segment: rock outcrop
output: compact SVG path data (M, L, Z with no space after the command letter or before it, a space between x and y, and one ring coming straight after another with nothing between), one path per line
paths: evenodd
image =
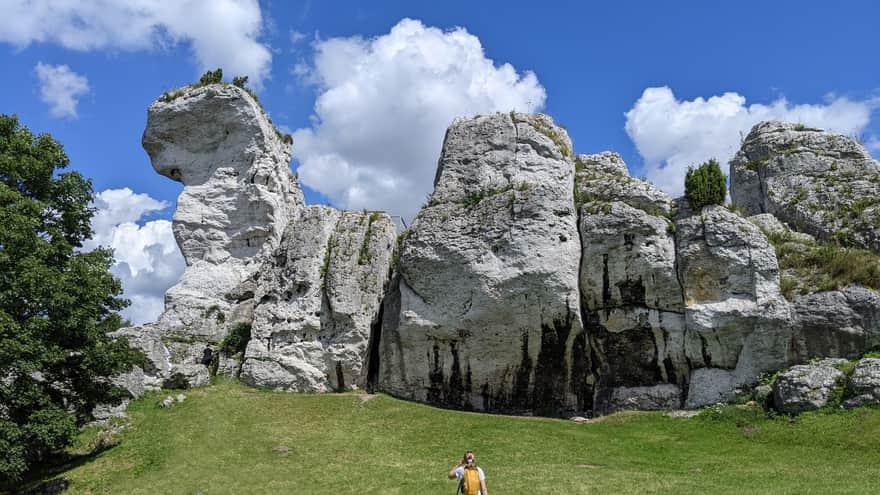
M630 177L625 164L618 154L606 153L579 156L576 183L577 198L581 200L579 229L582 248L579 279L584 322L593 356L596 379L594 410L603 413L639 405L655 407L662 403L678 409L682 396L680 387L687 382L689 370L684 353L684 308L681 287L676 270L676 254L672 223L668 218L673 204L667 195L650 184Z
M750 217L714 204L694 212L684 198L674 200L645 180L632 178L618 153L575 155L567 133L547 116L507 113L456 120L446 133L432 195L409 229L398 237L394 223L385 213L341 211L327 206L308 206L289 167L290 149L249 92L229 85L211 84L162 98L150 106L144 144L158 172L185 184L174 215L174 233L188 264L182 280L166 294L166 311L156 324L117 331L149 357L141 382L148 388L198 386L209 382L209 369L259 387L298 392L330 392L363 387L445 407L509 413L581 416L631 409L678 409L734 400L736 391L754 385L762 374L798 365L779 375L772 392L777 409L791 414L839 403L846 374L837 369L845 361L807 361L826 357L856 359L880 342L880 294L855 284L805 283L783 293L781 276L799 276L790 263L781 271L776 249L809 250L828 240L880 249L880 166L853 140L814 129L773 122L756 125L732 163L732 198ZM856 367L843 404L852 407L880 402L880 360L864 359ZM244 353L213 352L227 335L251 335Z
M779 369L791 363L790 347L791 335L791 310L779 289L779 270L774 250L758 227L744 218L720 206L707 206L700 212L692 212L686 204L681 204L677 221L676 239L678 270L684 293L686 325L685 353L691 368L687 406L694 407L732 400L734 388L753 381L762 372Z
M880 404L880 359L874 358L867 358L859 361L854 368L849 382L847 391L849 396L843 403L843 406L848 408L869 406Z
M387 215L376 212L344 212L323 206L309 206L291 223L273 260L263 268L256 283L254 318L251 341L247 350L240 378L247 383L279 390L316 392L364 388L366 379L365 361L371 329L377 322L379 310L390 273L391 258L396 236L395 226Z
M296 391L325 391L364 386L367 345L387 283L396 232L390 217L380 212L345 212L326 207L304 205L303 194L290 169L290 146L274 127L257 101L245 90L228 84L212 84L161 97L150 106L143 143L157 172L184 184L173 218L174 234L188 265L180 281L166 293L166 310L155 324L119 330L116 335L124 336L148 357L144 381L149 388L168 387L185 388L207 384L209 368L259 386ZM220 342L236 327L249 325L252 338L244 357L217 353Z
M211 342L223 339L232 305L224 296L254 273L260 265L259 255L266 255L276 248L290 219L303 204L303 195L290 169L290 146L284 143L258 103L246 91L231 85L214 84L187 91L170 101L161 97L150 106L143 143L157 172L183 184L173 217L173 232L188 265L180 281L166 293L166 309L157 323L168 334L178 332L182 338L199 337Z
M770 213L799 231L805 232L821 239L832 239L880 251L880 166L860 144L847 137L813 128L773 121L756 125L748 135L739 151L731 162L731 200L751 214Z
M774 385L773 394L775 407L780 411L789 414L796 414L822 408L829 404L838 388L842 387L846 375L835 367L847 361L829 359L813 364L795 366L778 375Z
M546 116L509 113L455 121L447 131L432 196L413 223L402 246L395 286L385 305L379 356L378 387L395 395L439 405L480 410L556 414L591 409L592 394L590 357L579 309L578 271L581 252L573 193L574 167L568 135Z

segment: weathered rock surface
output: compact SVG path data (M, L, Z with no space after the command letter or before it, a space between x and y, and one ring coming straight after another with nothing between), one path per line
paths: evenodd
M668 195L648 182L631 177L625 163L619 154L609 151L591 155L578 155L576 162L577 168L576 179L577 197L583 202L604 203L621 202L655 215L668 215L672 208L672 200Z
M573 194L574 165L568 135L544 115L497 114L455 121L447 131L433 193L427 206L417 216L401 249L399 276L385 306L379 355L378 387L399 396L449 407L552 414L589 409L592 393L588 348L579 311L578 277L580 248Z
M849 138L817 129L774 121L760 123L753 128L731 163L731 200L751 214L770 213L799 230L823 239L833 238L880 251L880 166L861 145Z
M136 399L141 397L145 394L144 381L144 373L142 368L135 366L128 372L116 376L111 379L111 383L115 386L120 387L126 390L132 399ZM100 404L95 407L92 412L92 416L95 421L104 421L113 417L125 417L125 413L130 399L124 399L118 405Z
M872 358L868 358L859 360L854 369L848 385L848 392L850 396L842 405L847 408L861 407L880 404L880 359Z
M231 304L224 296L250 276L259 267L258 254L269 254L277 245L290 219L303 204L302 193L289 167L291 146L283 143L259 104L245 91L234 86L217 84L184 91L182 95L170 101L160 98L150 106L143 143L157 172L185 185L178 199L173 219L174 235L188 265L179 283L166 292L166 310L157 323L165 334L175 334L217 342L224 337Z
M682 403L681 388L674 384L661 384L653 386L621 387L613 389L607 409L608 413L627 410L641 410L645 411L658 410L668 410L680 408Z
M799 296L794 302L795 351L801 362L818 357L835 357L853 359L860 357L865 351L880 344L880 296L873 290L856 286L851 286L841 290L821 292Z
M198 364L176 364L171 367L167 377L163 382L163 388L174 389L185 389L198 387L207 385L210 380L208 368L204 365Z
M674 389L686 382L689 370L684 353L684 310L682 292L675 266L675 245L668 219L650 214L620 201L606 202L595 200L583 204L580 211L580 235L583 249L580 270L580 285L584 322L593 352L597 383L594 408L598 413L619 409L624 401L623 391L632 391L635 403L656 403L653 397L640 397L646 386L672 382ZM671 394L665 386L663 397L681 399L681 393ZM680 407L680 402L670 407Z
M796 414L825 407L833 397L836 388L843 385L844 374L833 366L838 363L833 360L827 360L815 364L801 365L794 366L779 375L776 380L773 393L775 406L779 411L790 414Z
M239 325L250 325L251 338L243 355L217 354L216 372L258 386L287 391L324 392L364 387L446 407L516 413L587 416L628 409L674 409L732 401L736 390L754 384L759 375L823 356L855 358L880 342L880 295L857 286L803 295L790 303L781 295L779 263L767 237L811 244L815 235L880 249L880 166L858 145L845 137L776 122L756 125L732 163L732 198L751 215L748 219L717 205L696 212L644 181L631 177L619 154L575 155L566 132L545 115L499 114L455 121L447 132L431 197L397 248L395 226L388 215L304 205L302 193L289 168L290 151L252 96L231 85L208 85L151 104L143 142L157 172L185 184L174 215L174 232L188 265L182 280L166 295L166 311L156 324L117 331L149 357L142 382L147 388L200 386L209 382L206 353ZM791 413L818 407L840 386L833 362L789 369L773 391L778 408ZM875 402L874 364L867 362L848 404Z
M780 369L791 363L792 355L790 349L792 319L790 306L782 296L779 287L779 271L774 249L756 225L721 206L708 206L698 213L690 211L685 201L681 206L676 224L678 270L684 293L686 325L685 353L692 368L687 403L690 408L732 400L734 388L752 382L762 372Z
M373 212L345 212L322 206L310 206L293 220L271 262L264 267L257 280L252 337L245 356L240 378L247 383L279 390L320 392L335 390L340 391L364 386L366 378L365 362L372 325L377 318L389 274L396 233L394 224L387 215Z

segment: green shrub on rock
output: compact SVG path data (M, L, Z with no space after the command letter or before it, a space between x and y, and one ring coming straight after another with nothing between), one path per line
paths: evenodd
M716 160L711 159L696 168L689 167L685 180L685 193L693 209L699 211L705 206L713 204L724 204L726 193L726 189L727 179L721 170L720 166Z
M233 327L229 334L224 338L220 345L220 350L228 354L232 355L240 353L244 353L251 336L251 325L247 323L239 323Z

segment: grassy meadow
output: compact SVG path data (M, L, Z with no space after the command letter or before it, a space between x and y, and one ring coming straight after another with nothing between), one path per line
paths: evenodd
M694 493L730 494L753 493L792 494L866 493L880 489L880 409L808 413L795 419L784 417L767 418L760 410L732 406L710 409L693 418L673 418L660 413L622 413L583 424L558 419L511 417L442 410L381 395L337 394L311 395L268 392L225 381L202 389L186 391L187 401L162 410L156 404L165 394L153 393L131 404L128 425L116 438L119 442L103 451L88 453L98 432L94 427L83 432L68 464L46 471L43 480L61 476L70 479L69 494L246 494L311 493L454 494L457 485L445 476L466 449L473 449L486 474L490 494L609 494Z

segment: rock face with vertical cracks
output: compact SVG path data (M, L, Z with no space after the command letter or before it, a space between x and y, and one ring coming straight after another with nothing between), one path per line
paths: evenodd
M578 274L580 247L573 197L574 160L568 135L545 115L499 114L455 121L447 131L432 195L427 206L418 214L401 248L399 271L383 312L377 380L378 388L402 397L450 407L490 411L531 412L551 415L590 409L592 398L590 354L579 311Z
M289 167L290 151L257 102L245 91L232 85L214 84L198 88L185 88L177 98L162 97L150 106L143 143L157 172L184 184L174 215L173 231L188 265L180 282L166 293L166 310L156 324L120 330L116 335L124 335L148 356L144 383L151 387L161 386L175 369L188 366L207 372L201 363L206 345L218 351L218 344L237 325L250 325L252 337L242 363L240 378L247 383L281 390L306 391L345 390L365 385L368 343L388 281L395 236L395 225L385 213L340 211L326 206L305 207L302 192ZM221 355L219 363L242 362L242 356Z
M783 368L794 360L792 345L792 314L790 306L779 291L779 270L774 250L758 227L744 218L720 206L706 206L699 212L692 211L683 199L678 212L676 235L679 278L683 288L685 307L685 354L691 368L687 405L693 407L732 400L735 387L753 382L760 373Z
M863 146L848 137L800 125L774 121L760 123L751 130L740 149L731 162L731 200L752 214L770 213L799 231L808 233L822 239L833 239L880 251L880 162L875 161Z
M197 88L185 88L177 98L161 97L150 105L142 141L156 171L184 185L173 216L173 233L186 261L186 269L180 281L165 294L165 311L152 327L126 330L157 360L147 367L154 373L147 382L158 383L173 363L198 363L205 345L216 345L236 322L249 321L249 312L227 296L258 270L263 258L277 247L284 229L303 205L303 195L289 167L290 145L283 142L259 104L246 91L231 85L216 84Z
M392 220L385 213L340 211L326 206L309 206L301 211L286 230L279 248L255 277L254 316L251 335L240 377L246 383L278 390L315 392L340 391L364 387L366 378L365 363L372 323L376 320L387 283L396 233Z
M668 407L681 407L681 388L687 381L689 368L684 355L684 307L675 264L675 244L668 215L672 206L669 197L646 182L629 177L625 165L618 155L606 152L598 155L581 155L576 185L584 202L580 209L580 233L583 250L580 271L580 284L585 327L592 347L597 380L594 409L601 414L639 404L664 404ZM602 166L608 161L619 163L619 167Z
M170 101L160 97L149 108L143 143L157 172L183 184L184 188L178 199L173 218L173 231L188 266L179 283L166 292L166 309L158 323L170 330L177 327L185 335L217 340L224 336L224 321L231 307L224 295L252 274L259 264L257 255L271 252L277 245L290 219L303 204L302 193L289 168L290 146L282 142L257 102L242 89L230 85L209 85L201 88L185 90L182 95Z

